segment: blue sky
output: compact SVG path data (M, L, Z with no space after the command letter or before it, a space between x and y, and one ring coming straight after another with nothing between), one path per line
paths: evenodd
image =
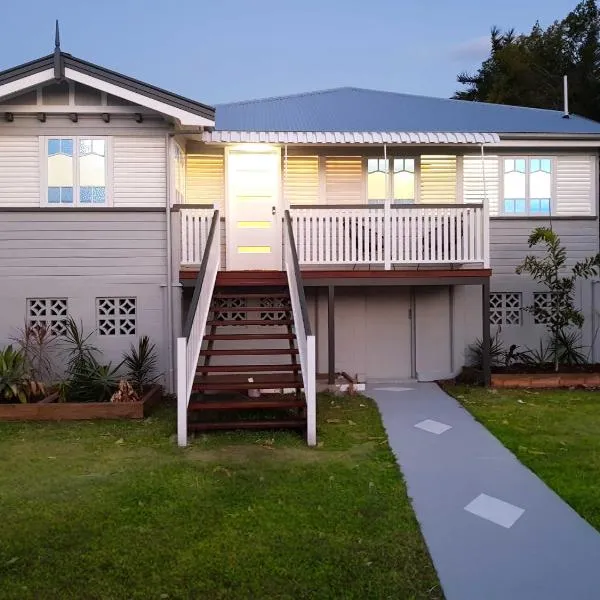
M475 69L487 54L490 26L529 30L537 18L544 26L566 15L575 5L577 0L453 0L248 0L103 0L93 3L88 0L33 0L11 3L10 10L3 11L0 32L0 69L5 69L52 52L54 19L60 19L62 48L76 56L207 103L226 102L350 85L401 92L447 97L456 90L456 73Z

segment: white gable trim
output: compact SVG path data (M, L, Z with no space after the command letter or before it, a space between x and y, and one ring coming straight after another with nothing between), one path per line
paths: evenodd
M54 78L54 69L46 69L46 70L0 85L0 99L2 98L41 84L51 80Z
M66 66L65 71L66 78L105 92L172 117L178 120L182 126L214 126L214 121L206 118L183 110L166 103L161 102L147 97L147 96L125 89L116 85L85 74Z

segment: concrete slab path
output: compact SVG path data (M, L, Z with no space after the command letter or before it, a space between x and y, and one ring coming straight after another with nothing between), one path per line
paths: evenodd
M369 383L366 392L379 406L392 448L404 475L422 531L448 600L600 600L600 534L585 521L527 468L457 402L433 383Z

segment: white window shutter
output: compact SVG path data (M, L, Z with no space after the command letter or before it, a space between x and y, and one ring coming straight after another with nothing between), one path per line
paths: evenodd
M361 156L334 156L336 157L325 157L325 176L326 202L329 204L360 204L364 202L363 185L363 162Z
M224 157L222 154L206 155L197 155L191 154L187 156L186 175L186 203L195 204L213 204L215 208L224 209L224 193L225 189L224 166Z
M485 196L488 199L489 215L498 215L499 185L499 162L497 156L487 155L484 160L485 178L485 187L482 169L482 160L480 155L468 155L463 157L463 199L464 203L483 203Z
M554 214L558 216L589 216L595 214L594 184L596 175L594 162L595 156L558 156L555 162L556 175L555 179L556 183L555 191Z
M457 197L457 161L456 156L448 155L422 155L420 159L420 202L425 203L456 203Z
M287 168L284 172L284 187L285 195L288 205L306 205L317 204L319 201L319 156L289 156L287 160Z

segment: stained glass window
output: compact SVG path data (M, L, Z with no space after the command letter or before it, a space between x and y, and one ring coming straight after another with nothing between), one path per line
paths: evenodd
M415 158L398 158L390 159L376 158L367 160L367 197L369 202L382 202L390 196L395 203L411 203L415 201ZM386 188L389 184L391 189Z
M503 212L508 215L549 215L551 211L552 185L552 162L550 158L535 158L511 158L504 159L504 179Z
M106 187L107 155L105 139L79 138L48 138L47 143L47 202L52 205L100 205L105 204L107 200Z
M72 139L50 138L47 144L47 170L48 202L52 204L73 204L73 185L74 181L73 172L74 168L73 153L73 143Z

